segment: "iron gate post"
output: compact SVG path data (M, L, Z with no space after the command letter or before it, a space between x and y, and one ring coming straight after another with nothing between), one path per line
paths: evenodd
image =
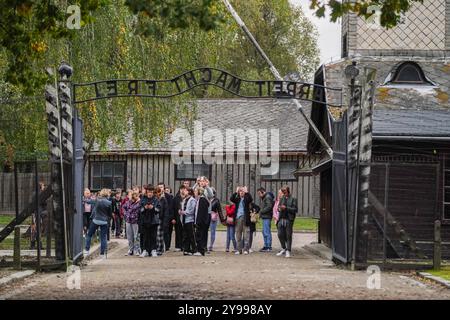
M65 156L71 164L73 151L72 138L72 122L71 91L71 85L69 79L73 72L73 68L63 61L62 61L58 69L58 73L60 74L60 79L57 84L58 96L59 126L59 143L61 151L61 155L59 158L60 163L61 183L62 219L63 229L64 258L67 270L69 266L68 230L67 215L67 202L64 172L64 160Z

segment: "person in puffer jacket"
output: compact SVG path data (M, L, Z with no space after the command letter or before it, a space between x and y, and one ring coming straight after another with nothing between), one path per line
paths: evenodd
M161 207L160 203L158 199L155 195L155 190L151 187L146 188L147 194L145 198L141 202L142 205L141 210L141 221L143 230L144 238L144 249L140 257L147 257L151 254L152 257L157 257L157 235L158 227L160 224L160 217Z

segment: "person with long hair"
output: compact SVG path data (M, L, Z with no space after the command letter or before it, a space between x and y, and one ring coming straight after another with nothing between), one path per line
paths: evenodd
M184 188L189 188L191 183L187 180L183 181L183 182L174 198L174 217L175 221L174 225L175 231L175 251L177 252L182 251L183 247L183 222L180 215L179 214L179 210L182 209L182 204L183 198L181 193L181 189Z
M215 242L217 225L220 222L225 225L225 218L223 217L221 204L219 199L217 197L216 190L212 187L213 193L213 198L211 202L210 227L209 225L210 233L210 242L209 244L207 253L209 253L213 251L213 247Z
M156 241L157 245L156 250L158 256L162 255L165 251L164 227L166 218L169 214L169 206L168 199L164 197L163 189L162 189L157 186L154 190L154 194L158 202L160 207L159 216L159 223L157 229L157 237Z
M182 204L180 210L179 208L179 213L181 217L183 225L183 253L185 256L189 255L193 255L197 250L195 235L195 230L194 225L195 221L196 201L193 190L184 186L182 186L180 191L183 198Z
M126 224L126 234L128 242L128 249L127 256L136 255L140 254L140 249L138 235L138 220L140 212L141 206L139 197L139 193L133 192L130 189L131 193L130 199L123 204L122 208L124 212L124 216Z
M92 209L92 205L88 202L93 198L91 192L88 188L85 188L84 191L83 201L84 205L83 220L83 228L84 236L86 236L87 231L89 227L91 220Z
M197 251L193 254L197 256L201 255L205 255L207 248L207 244L208 232L210 221L209 206L210 204L204 193L205 189L198 187L194 190L194 194L197 201L196 204L195 219L196 237Z
M227 228L226 247L226 252L229 252L230 246L230 242L232 242L234 250L237 251L237 244L235 236L235 221L236 207L234 203L229 203L231 204L226 205L225 209L226 211L226 224Z
M288 186L284 186L281 190L283 195L279 201L278 205L279 219L277 225L278 231L278 235L282 249L277 255L278 256L285 255L286 259L291 257L291 253L293 229L294 221L298 210L297 207L297 199L290 194L290 190Z

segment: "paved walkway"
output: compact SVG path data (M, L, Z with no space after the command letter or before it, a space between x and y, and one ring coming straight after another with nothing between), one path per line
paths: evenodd
M153 258L125 257L127 244L125 240L112 240L117 243L110 252L107 260L94 259L81 269L80 290L67 288L67 278L65 273L51 274L36 274L23 281L0 287L0 299L239 299L243 298L266 299L450 299L450 290L435 284L420 282L412 274L396 273L381 273L381 288L372 290L367 288L368 274L363 271L351 271L334 266L331 262L315 256L303 248L304 245L316 240L316 234L294 234L295 249L293 257L289 259L266 253L254 253L247 256L238 256L224 252L225 232L218 232L216 251L205 257L184 257L180 253L170 252L161 257ZM261 233L257 234L254 248L260 248L262 241Z

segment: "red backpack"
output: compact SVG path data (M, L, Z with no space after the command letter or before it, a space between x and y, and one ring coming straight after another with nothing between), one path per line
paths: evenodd
M227 215L226 222L229 225L234 225L234 216L236 207L235 204L230 204L225 206L226 214Z

